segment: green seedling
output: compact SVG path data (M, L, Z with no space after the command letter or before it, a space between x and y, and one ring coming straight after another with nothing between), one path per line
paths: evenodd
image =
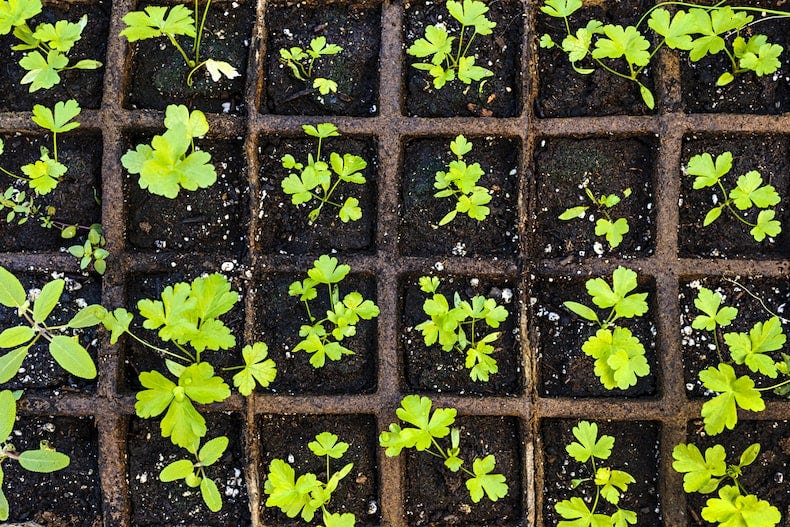
M326 466L326 482L320 481L318 475L309 472L301 475L297 478L293 466L281 459L273 459L270 464L264 490L268 497L265 503L267 507L277 507L290 518L294 518L298 515L306 522L312 522L317 511L321 510L324 527L354 527L356 519L353 513L331 513L326 508L339 484L350 472L355 464L349 462L338 471L333 473L330 468L330 459L341 459L348 449L350 444L338 440L338 436L328 432L320 432L308 446L311 452L320 458L325 458Z
M359 292L354 291L345 295L341 302L340 284L351 270L350 266L338 263L337 258L322 255L314 263L305 280L293 282L290 286L288 295L298 297L304 303L310 323L301 326L299 334L302 339L292 351L303 351L311 355L310 364L315 368L323 367L327 359L334 361L341 360L342 356L355 354L352 350L340 344L343 340L356 334L356 327L360 320L370 320L379 316L379 308L373 301L364 299ZM326 285L328 304L331 308L326 311L326 316L319 320L311 311L310 302L318 297L318 286Z
M454 473L460 471L469 476L465 484L472 502L477 503L485 496L493 502L508 495L508 487L505 476L493 472L495 465L495 455L490 455L474 459L471 470L464 466L465 462L461 457L459 428L451 428L455 421L457 411L453 408L437 408L431 413L432 402L429 398L416 395L408 395L402 399L400 408L396 410L397 417L403 422L414 426L402 428L399 423L391 423L388 430L380 433L379 442L388 457L398 456L403 449L413 448L444 460L444 466ZM450 445L444 447L437 441L450 435Z
M777 508L747 491L739 480L744 468L754 463L760 453L760 443L755 443L746 448L740 456L738 464L727 464L725 447L717 444L706 449L704 457L695 444L678 444L673 449L673 470L683 474L683 488L686 493L710 494L718 489L718 497L708 499L701 513L703 519L720 527L740 526L759 527L773 527L781 521L781 514ZM731 480L732 484L719 487L724 480Z
M571 488L575 489L585 483L592 482L595 487L595 496L592 507L588 507L588 502L580 496L555 503L555 511L565 519L557 524L558 527L576 527L589 526L624 527L637 524L637 514L633 511L621 508L618 503L630 484L636 480L627 472L607 467L596 466L596 459L602 461L608 460L615 442L614 437L607 435L598 436L598 425L582 420L572 431L577 440L566 445L566 451L574 460L585 464L589 462L592 475L586 478L572 479ZM612 514L605 514L601 511L606 502L613 506L615 510Z
M708 226L720 217L725 209L740 222L751 228L750 235L759 243L767 237L776 237L781 231L781 223L775 218L776 214L774 210L766 210L782 201L772 185L763 183L763 179L760 173L754 170L738 177L735 187L728 191L721 180L732 170L732 153L728 151L716 157L715 163L710 153L697 154L691 158L685 170L688 175L695 176L693 188L697 190L709 187L716 187L722 192L723 198L716 197L719 204L708 211L703 221L703 226ZM759 211L756 219L750 222L745 215L754 209Z
M183 479L187 486L191 488L199 487L203 501L212 512L219 512L222 507L222 498L215 481L207 476L206 469L218 461L227 449L229 442L228 438L224 436L219 436L205 443L194 456L195 461L188 459L180 459L169 464L160 471L159 478L161 482L171 482Z
M472 219L482 221L490 214L490 209L486 206L492 199L490 191L486 188L477 184L480 178L485 174L479 163L468 164L463 160L463 156L471 151L473 145L462 135L458 135L450 144L450 151L458 158L450 162L447 171L437 171L434 186L438 191L433 195L440 198L451 197L456 200L456 206L440 220L439 226L445 225L453 220L459 212L467 215Z
M153 194L159 195L172 199L176 198L181 189L193 191L199 188L207 188L215 183L217 177L214 166L210 163L211 155L207 152L197 149L194 139L204 136L210 129L204 113L198 110L190 111L184 105L169 105L166 110L164 124L167 130L163 135L155 135L150 145L140 144L133 150L129 150L121 158L122 165L132 174L139 174L139 185Z
M85 242L81 245L78 244L68 247L68 252L80 260L80 268L85 269L91 265L97 273L104 274L106 267L106 259L110 253L104 248L106 241L103 235L103 229L101 224L92 224L88 229L88 234ZM67 239L75 235L78 228L84 228L83 226L77 225L68 225L61 231L62 237Z
M622 194L622 198L616 194L601 194L598 198L585 184L584 188L586 196L596 209L603 217L596 220L595 232L596 236L604 236L612 249L618 247L623 240L623 236L629 232L629 225L626 218L615 218L610 214L610 210L620 203L622 199L630 197L631 193L631 188L626 188ZM557 219L567 221L579 218L583 218L591 206L575 206L565 210Z
M497 304L495 299L477 295L469 301L462 300L457 291L453 296L453 308L443 294L437 292L441 281L436 277L422 276L419 280L420 287L423 292L434 296L425 300L422 310L431 318L415 326L422 334L426 347L438 343L444 351L457 351L465 356L465 365L470 371L470 376L473 380L487 382L490 375L498 372L497 362L491 355L497 351L493 344L501 336L501 332L484 332L483 327L495 329L507 318L509 312L502 306Z
M424 38L420 38L408 48L407 53L419 59L429 58L429 62L411 64L417 69L427 71L432 78L434 87L439 90L447 83L457 79L466 85L493 76L493 72L475 64L476 58L474 54L470 54L471 45L476 35L489 36L496 25L484 15L490 10L483 1L465 0L461 1L447 0L446 7L449 13L461 26L458 36L451 36L445 25L431 25L426 27Z
M81 38L84 29L88 23L87 15L82 17L77 23L61 20L51 23L40 23L33 31L28 24L29 20L42 12L42 4L40 0L0 0L0 36L12 32L22 43L12 46L13 50L27 51L19 61L19 65L27 71L20 84L29 84L29 93L44 89L48 89L60 83L60 73L73 69L93 70L103 66L100 61L85 59L70 65L68 54Z
M17 462L22 468L30 472L49 473L57 471L67 467L70 463L70 458L65 454L58 452L45 441L41 441L38 449L18 452L11 442L11 437L16 419L16 400L22 394L12 392L4 389L0 394L0 521L8 520L10 512L9 503L2 489L4 478L3 463L9 460Z
M239 72L230 63L213 59L200 60L201 44L211 0L206 0L205 7L200 15L199 2L194 0L194 10L184 5L177 5L170 7L154 6L145 7L144 11L134 11L127 14L122 19L127 27L119 33L130 42L162 37L166 37L181 55L190 70L187 76L187 84L190 88L193 84L192 76L204 66L214 82L218 82L223 75L230 80L240 76ZM192 38L191 54L188 54L178 41L179 36Z
M602 277L586 281L586 289L593 303L600 309L610 309L605 318L600 318L595 310L583 304L572 301L563 302L563 306L580 317L600 326L596 334L589 337L582 347L582 351L595 359L594 371L606 389L618 388L623 390L636 385L638 377L643 377L649 374L650 370L645 354L644 346L629 329L619 326L615 322L622 318L628 319L644 315L648 310L647 293L631 293L637 286L637 275L634 271L620 266L613 273L611 287Z
M335 44L327 43L326 37L320 36L312 39L307 50L297 46L287 49L283 48L279 50L280 58L280 63L289 68L294 78L301 81L308 82L312 79L312 88L318 90L321 95L326 95L337 92L338 86L334 80L321 77L314 77L314 68L316 60L323 56L329 56L341 53L343 48Z
M296 205L317 200L318 206L310 211L308 218L311 223L315 222L326 204L339 208L338 217L345 223L358 220L362 217L362 210L359 206L359 199L349 196L342 204L331 199L333 194L341 182L363 185L366 181L361 171L367 167L367 162L361 157L349 153L341 154L331 151L328 163L322 159L321 152L323 139L340 136L335 126L330 123L323 123L316 126L306 125L301 126L307 135L319 139L315 156L309 153L306 164L297 162L292 154L287 154L282 157L282 165L285 169L298 171L298 173L290 173L281 183L283 191L291 197L291 202Z

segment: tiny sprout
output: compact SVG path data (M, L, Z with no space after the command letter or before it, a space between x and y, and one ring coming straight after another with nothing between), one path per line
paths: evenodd
M280 62L290 70L293 77L298 80L308 82L312 79L312 88L318 90L321 95L326 95L337 92L338 86L336 81L321 77L314 77L314 67L317 59L323 56L329 56L341 53L343 48L335 44L328 44L326 37L320 36L312 39L307 49L296 46L287 49L283 48L279 50Z
M596 219L595 234L598 236L604 236L612 249L618 247L623 239L623 235L629 232L629 225L626 218L620 218L614 219L609 211L624 199L630 197L631 193L631 188L626 188L622 194L622 198L616 194L603 194L598 197L586 186L584 188L586 196L592 204L604 217ZM565 210L557 219L567 221L583 217L590 206L575 206Z
M479 163L467 164L462 158L471 151L473 145L462 135L458 135L450 144L450 150L457 158L450 162L447 171L437 171L434 186L438 191L433 195L440 198L451 197L456 198L456 206L440 220L439 226L446 225L454 219L458 213L466 214L470 218L481 222L489 215L490 209L487 205L492 199L490 191L486 188L477 184L480 178L485 174Z

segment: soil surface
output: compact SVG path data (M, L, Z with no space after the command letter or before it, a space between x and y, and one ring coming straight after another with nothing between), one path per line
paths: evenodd
M449 224L438 226L439 221L457 205L454 197L434 198L436 171L447 171L449 163L457 158L449 149L453 137L439 139L412 139L405 143L402 164L399 247L402 254L413 256L513 256L519 249L517 206L518 200L519 142L514 139L487 137L466 137L473 145L472 151L463 157L468 166L478 162L485 173L477 184L490 190L492 199L488 206L492 212L481 222L460 213Z
M476 57L476 65L489 69L494 75L480 83L464 84L457 79L438 90L433 87L433 79L426 71L418 70L410 65L421 62L428 62L428 58L420 59L406 54L404 49L405 101L405 114L428 117L478 116L512 117L521 113L521 76L520 65L523 28L523 16L521 2L510 0L489 3L486 17L497 24L491 35L475 37L467 55ZM404 19L404 41L406 48L425 35L425 27L445 23L451 36L459 37L460 24L448 14L443 2L435 2L431 0L408 0L406 4L406 13ZM464 43L468 42L469 29L465 31ZM457 51L457 39L454 44Z
M381 27L381 2L370 0L354 2L312 0L305 2L279 0L270 4L266 12L266 26L268 31L267 54L266 99L260 104L263 112L291 115L347 115L363 117L377 114L379 77L378 67ZM324 36L328 44L341 45L345 50L338 54L322 56L313 64L313 78L299 81L293 76L289 67L280 63L280 50L295 47L309 49L311 39ZM312 88L312 79L322 77L335 81L338 85L337 93L322 95Z

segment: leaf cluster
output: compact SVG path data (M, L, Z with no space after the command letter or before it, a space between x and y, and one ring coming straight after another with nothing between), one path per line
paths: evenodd
M438 198L451 197L456 200L456 206L440 220L439 226L445 225L454 219L458 213L466 214L469 218L482 221L490 214L490 208L486 206L492 199L490 192L486 187L478 185L479 179L485 174L479 163L468 164L463 160L463 156L471 151L473 145L462 135L458 135L450 144L450 151L456 155L456 159L450 162L446 171L440 171L436 172L434 187L439 191L433 195Z
M628 198L631 194L631 188L626 188L622 194L622 198L616 194L602 194L596 197L586 184L584 188L587 197L592 204L603 217L596 219L595 234L598 236L604 236L612 249L618 247L623 239L623 235L629 232L629 225L626 218L613 218L608 211L620 203L622 199ZM567 209L557 218L561 220L566 221L584 217L590 206L575 206Z
M183 479L187 486L191 488L199 487L203 501L212 512L218 512L222 507L222 498L215 481L207 476L206 468L217 462L224 455L229 443L228 437L220 436L205 443L195 455L195 461L188 459L180 459L170 463L160 471L159 478L161 482L171 482Z
M338 85L336 81L322 77L314 77L314 68L316 60L323 56L329 56L341 53L344 49L339 45L328 43L325 36L317 36L310 41L309 47L305 49L295 46L288 49L284 48L279 50L280 63L288 68L295 79L302 81L308 81L312 79L312 88L318 90L321 95L326 95L337 92Z

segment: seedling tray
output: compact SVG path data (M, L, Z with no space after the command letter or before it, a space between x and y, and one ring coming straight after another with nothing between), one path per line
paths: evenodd
M87 73L76 97L84 107L79 132L66 140L64 150L83 159L76 196L58 196L62 203L91 203L91 177L101 196L101 210L78 209L87 222L102 220L111 257L105 277L80 275L73 259L37 227L2 228L0 264L21 275L26 287L64 271L82 298L125 307L173 282L220 269L244 298L227 322L244 341L267 340L281 372L275 385L246 399L237 395L207 409L216 430L232 438L222 469L223 512L212 516L201 505L199 495L157 482L158 470L178 449L158 436L158 424L133 415L137 373L162 363L128 342L113 347L103 332L96 342L98 381L85 384L57 375L7 386L27 390L17 428L33 431L72 455L72 466L50 476L5 474L13 520L76 526L248 525L278 527L298 524L263 505L266 466L273 457L298 456L317 431L328 429L352 444L356 464L351 491L339 498L362 526L554 526L558 520L553 508L570 482L564 445L578 419L595 420L622 445L614 464L627 464L639 480L627 506L640 514L640 527L704 525L694 512L704 504L682 493L682 477L671 469L673 445L700 437L701 387L695 384L698 346L683 338L693 300L692 281L729 288L723 277L738 278L776 307L790 303L790 94L787 62L759 104L739 103L739 95L765 88L764 79L746 78L720 91L707 75L664 48L650 77L657 99L656 111L646 111L633 87L575 74L556 51L537 49L539 34L558 30L529 0L491 2L495 44L478 51L497 73L482 96L473 88L435 92L405 56L405 47L440 15L440 2L355 0L289 2L269 0L215 1L210 14L208 44L233 58L243 75L220 90L201 79L193 90L181 90L181 79L164 78L160 64L181 59L117 37L126 13L149 3L132 0L47 2L47 8L74 20L85 11L98 25L87 52L107 64L100 81ZM600 387L560 304L590 276L609 276L619 264L637 271L652 308L640 327L653 373L630 391L611 393ZM286 293L289 281L302 277L318 255L331 250L353 269L353 283L382 310L371 330L356 337L359 355L315 373L301 356L287 354L292 303ZM462 291L511 298L499 373L490 384L473 383L456 357L425 349L414 327L422 300L415 280L432 272ZM305 144L301 124L336 123L348 151L364 154L371 168L363 200L365 220L344 226L326 216L313 228L286 203L278 182L285 176L278 157ZM510 491L504 500L470 506L462 481L423 456L386 457L376 443L405 394L428 394L436 405L458 408L463 443L497 455L497 470L507 475ZM754 244L735 224L699 231L699 206L680 167L704 148L734 151L745 167L758 164L784 198L777 211L784 232L774 244ZM221 161L217 185L167 201L141 191L119 163L125 150L160 131L164 107L171 101L207 111L212 130L203 143ZM494 188L492 218L480 225L459 218L444 231L427 227L442 217L431 197L433 173L441 167L450 140L462 132L472 140ZM290 33L307 40L323 28L350 51L344 90L360 98L299 104L288 96L300 90L278 65L275 54ZM783 527L789 527L790 402L773 398L764 412L741 415L743 428L716 438L726 444L760 442L769 455L748 488L781 509ZM591 225L559 222L556 217L577 194L581 177L589 177L602 193L633 189L626 212L633 231L617 250L596 254ZM7 70L0 81L0 137L36 148L37 135L27 113L34 103L61 100L67 93L28 97L13 81L22 73ZM591 7L597 16L626 20L652 2L603 0ZM786 8L783 0L743 3ZM790 31L773 38L790 50ZM741 310L758 309L744 297Z

